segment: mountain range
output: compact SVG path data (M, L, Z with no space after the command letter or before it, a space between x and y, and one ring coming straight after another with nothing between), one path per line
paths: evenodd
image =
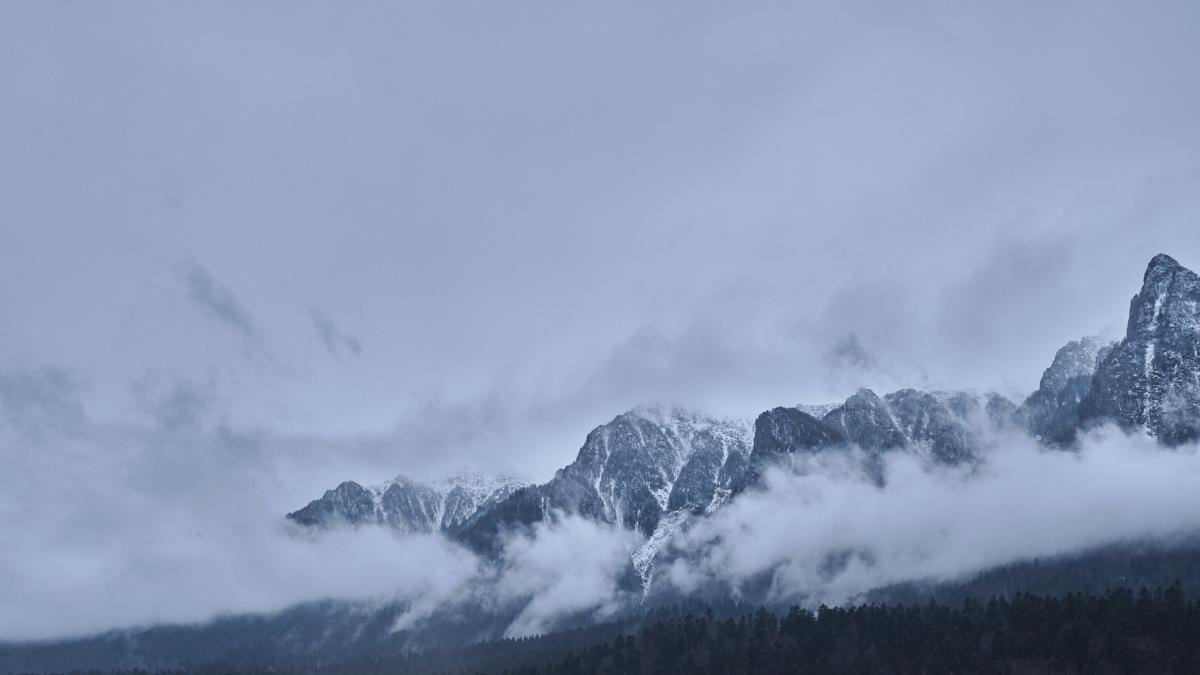
M1167 255L1152 258L1130 307L1125 335L1115 342L1088 336L1068 342L1055 353L1036 390L1019 403L994 393L900 390L883 394L861 388L839 403L777 406L750 419L731 419L665 405L642 405L592 429L573 460L543 483L465 473L427 484L401 476L375 486L346 481L285 517L292 527L315 537L335 528L382 527L408 534L440 533L501 566L507 537L571 515L635 532L639 540L619 581L620 597L633 600L618 614L631 622L651 608L702 601L711 605L770 602L771 598L747 586L735 596L726 588L703 589L683 598L655 581L660 555L687 555L667 543L689 524L700 523L759 487L771 465L829 452L859 463L867 478L885 484L888 455L905 452L932 466L966 468L986 460L993 443L1007 434L1026 432L1052 451L1071 452L1089 430L1106 423L1149 436L1167 448L1200 439L1200 278ZM155 626L51 643L0 645L0 672L105 668L184 668L217 660L269 668L350 658L387 658L437 644L450 648L501 636L523 608L521 600L491 598L472 610L430 615L419 627L398 628L409 607L402 600L363 603L328 601L300 605L277 614L222 617L198 626ZM1200 544L1175 542L1171 550L1127 542L1105 549L985 571L976 579L927 587L924 582L868 591L873 602L924 602L928 597L1005 595L1021 590L1057 593L1102 590L1112 585L1167 584L1178 578L1191 590L1200 591ZM583 611L566 623L581 626L597 619ZM589 553L568 551L571 560Z
M729 419L669 406L641 405L590 431L575 459L544 484L526 484L511 478L454 477L430 487L402 477L370 489L348 481L286 517L307 527L378 524L404 532L442 531L480 553L496 554L504 534L568 514L636 530L645 540L629 562L645 588L650 582L658 549L686 519L712 513L760 479L763 468L791 454L860 450L865 471L883 482L881 457L888 452L910 452L933 464L955 465L979 461L988 438L998 430L1024 429L1050 447L1070 448L1080 432L1107 422L1143 431L1169 447L1200 438L1200 277L1162 253L1149 262L1140 291L1131 299L1126 335L1112 343L1086 336L1063 345L1044 372L1037 390L1018 405L996 392L976 393L903 389L880 396L869 389L860 389L838 405L787 405L762 412L754 421Z

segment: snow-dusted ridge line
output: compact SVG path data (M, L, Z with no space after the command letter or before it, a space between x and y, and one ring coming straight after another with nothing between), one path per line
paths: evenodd
M364 487L352 481L346 481L298 511L288 514L288 518L303 525L329 527L343 525L380 525L405 533L449 532L490 509L519 489L530 485L529 481L511 476L490 476L472 472L460 472L427 484L422 483L401 475L382 483Z
M1095 336L1065 344L1044 373L1038 390L1020 405L993 391L956 391L903 389L881 396L864 388L842 403L806 404L770 409L752 420L708 415L679 406L650 403L639 405L592 430L574 460L541 485L469 474L430 485L414 484L403 477L366 491L371 520L387 520L399 504L478 551L496 555L504 532L569 515L640 532L645 539L630 561L648 589L656 559L670 549L669 539L690 520L718 510L760 474L759 469L783 454L823 452L854 446L874 460L886 452L915 452L931 463L954 465L979 461L988 444L1011 428L1028 431L1048 445L1069 445L1077 431L1105 421L1147 428L1165 444L1178 444L1200 436L1200 278L1165 255L1155 257L1132 304L1126 336L1116 344ZM354 490L325 496L334 508L355 508ZM452 506L456 495L473 510L469 515Z
M797 404L795 408L815 418L820 419L842 405L841 401L836 403L812 404Z

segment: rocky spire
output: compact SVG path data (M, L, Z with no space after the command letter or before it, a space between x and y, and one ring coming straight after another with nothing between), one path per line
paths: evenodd
M1200 277L1167 255L1159 254L1151 260L1144 275L1142 288L1131 300L1126 337L1102 360L1082 409L1084 420L1099 421L1111 419L1127 427L1143 427L1162 442L1173 445L1200 438Z

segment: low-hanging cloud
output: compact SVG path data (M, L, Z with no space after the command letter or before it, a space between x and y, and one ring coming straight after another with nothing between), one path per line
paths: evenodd
M293 484L295 477L327 472L313 441L227 427L213 414L164 415L151 405L144 425L105 424L89 418L76 398L51 385L70 380L69 374L26 372L6 375L8 382L43 382L44 386L8 386L8 392L58 390L52 408L72 410L70 427L41 424L46 405L8 406L0 437L8 470L0 475L0 512L14 527L0 529L0 639L43 639L160 623L199 622L222 614L277 611L298 603L332 598L371 604L398 600L406 608L393 627L401 631L454 612L491 613L502 633L512 637L545 632L570 622L602 619L637 606L641 596L628 590L630 553L643 541L639 534L566 514L504 537L501 558L492 562L439 535L400 536L374 527L314 532L286 525L280 516L312 488ZM945 581L1015 560L1067 554L1121 541L1171 539L1200 529L1195 486L1200 478L1200 454L1195 446L1166 450L1147 437L1106 428L1085 436L1077 452L1048 451L1021 433L989 437L984 461L977 466L931 467L917 452L888 455L885 486L864 478L856 451L822 453L770 470L763 488L745 492L711 517L696 518L674 537L657 580L685 593L701 587L737 589L770 577L769 600L837 603L852 601L874 587L910 580ZM145 396L174 411L182 383L158 382Z
M0 641L50 639L165 623L195 623L226 614L275 612L303 602L332 599L357 602L367 608L394 601L404 608L394 629L418 628L423 620L466 608L513 619L508 634L521 635L552 629L561 620L583 616L607 616L621 604L616 579L624 571L636 538L629 532L567 515L527 532L509 534L500 561L487 561L442 535L402 535L377 527L312 531L287 522L281 516L313 489L291 482L314 471L328 454L315 441L229 427L195 400L204 398L202 385L163 379L140 383L146 423L118 425L89 418L73 387L58 386L73 380L69 372L18 371L5 374L0 423L0 447L6 470L0 473L0 517L12 525L0 531ZM70 410L71 426L44 423L48 411Z
M797 599L835 604L851 601L874 588L903 581L948 581L1016 560L1064 555L1112 544L1149 539L1163 541L1194 533L1200 526L1196 486L1200 478L1200 457L1195 446L1166 450L1147 437L1105 428L1086 437L1077 452L1047 450L1021 434L1002 438L979 466L952 468L927 466L915 454L897 453L888 458L886 486L865 480L850 454L828 454L809 457L791 467L779 467L767 472L765 489L744 494L713 517L699 520L673 544L686 555L674 562L664 577L684 592L706 583L722 582L735 589L765 574L771 577L769 597L775 600Z
M510 537L504 547L505 564L497 589L499 601L525 600L524 606L506 630L506 636L514 637L547 632L561 619L587 613L594 619L603 619L615 613L628 598L621 593L616 582L626 569L637 542L637 535L630 531L576 517L568 517L552 523L541 523L531 532Z
M143 529L138 537L129 532L104 542L23 540L23 555L37 554L36 560L6 554L0 562L6 578L0 622L3 639L34 639L81 635L112 629L167 623L201 622L223 614L275 612L302 602L332 598L366 602L398 599L419 607L448 602L476 572L474 557L438 536L398 537L377 528L329 532L319 538L305 538L285 531L279 523L253 517L216 528L210 523L180 522L176 514L131 521L129 525Z
M337 482L467 466L547 477L569 460L588 427L649 398L742 416L782 403L834 401L859 386L992 387L1027 392L1058 345L1105 322L1119 325L1145 260L1164 250L1187 262L1200 259L1200 119L1197 115L1198 4L1174 0L1154 8L1105 1L1087 7L923 3L899 13L888 3L780 4L755 12L716 3L694 5L684 26L672 7L615 3L548 13L536 4L473 8L390 4L348 14L335 4L245 10L235 22L221 6L90 7L0 2L0 79L7 83L0 168L0 524L0 638L67 635L156 621L197 621L221 612L266 611L313 598L400 597L410 606L404 623L483 598L519 607L509 634L544 630L571 616L604 615L628 599L615 590L629 534L569 519L512 536L499 571L441 538L398 539L371 528L297 539L278 518ZM885 489L863 483L838 462L772 477L766 494L746 494L678 539L688 561L670 569L679 586L773 573L776 593L844 597L896 578L944 578L1011 559L1189 528L1195 455L1105 431L1075 455L1043 453L1020 436L999 443L979 472L930 471L908 456L893 456ZM813 574L822 559L855 551L840 574ZM248 371L246 352L277 367Z
M82 425L84 414L78 395L82 385L78 375L63 368L40 368L36 369L14 369L0 370L0 428L9 427L23 434L29 441L33 441L52 431L64 432L77 429Z

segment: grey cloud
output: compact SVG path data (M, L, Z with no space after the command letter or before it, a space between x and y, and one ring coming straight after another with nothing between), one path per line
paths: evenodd
M205 267L193 262L182 266L181 275L188 297L196 307L207 316L231 330L249 343L258 343L258 331L249 314L233 291L211 275Z
M231 613L276 611L297 603L332 598L367 603L399 599L408 607L396 628L416 625L436 612L504 610L517 617L510 630L514 636L549 629L565 619L592 612L606 617L623 599L615 584L634 541L633 534L571 517L510 538L498 570L441 536L399 536L378 528L313 533L296 531L280 515L318 488L313 484L292 485L294 476L311 476L310 461L322 462L323 439L286 437L195 424L195 403L177 401L198 396L188 384L163 379L145 387L147 399L169 409L152 427L102 424L87 420L71 442L50 453L13 453L15 429L0 427L6 470L0 473L0 515L22 526L1 528L0 640L56 638L165 622L196 622ZM567 565L580 549L592 554L575 566ZM327 469L317 474L345 475Z
M41 439L48 433L79 433L87 420L82 400L83 381L80 375L64 368L49 368L0 370L0 421L27 437Z
M295 597L274 589L255 601L251 558L304 552L263 533L272 519L345 478L371 482L448 463L545 477L571 459L589 428L649 398L745 417L777 404L832 401L857 386L1002 387L1026 395L1060 344L1122 320L1146 260L1160 250L1200 267L1200 133L1196 2L1168 1L1150 8L1123 2L966 4L766 3L751 11L714 2L678 7L622 2L568 7L380 4L351 13L332 3L245 8L233 22L225 5L0 3L0 80L6 83L0 154L0 425L1 487L0 550L49 553L3 558L10 581L79 538L66 578L99 559L169 570L170 551L146 543L138 527L192 551L177 532L203 531L213 547L196 546L196 560L229 570L228 607L268 607ZM102 595L97 584L83 609L25 594L46 632L79 613L90 627L145 616ZM268 338L277 368L248 371L244 354ZM306 592L352 592L298 573ZM871 361L835 355L851 334ZM163 373L134 396L131 423L128 382ZM222 527L248 519L255 524L222 540ZM236 349L211 342L208 328L229 334ZM175 580L207 592L198 572ZM247 554L224 559L218 543ZM28 587L52 593L49 576ZM327 352L358 359L351 369ZM0 596L21 590L0 581Z
M357 357L361 355L362 349L360 341L355 337L343 331L325 312L314 306L310 306L309 313L318 336L328 351L335 356L340 356L344 353Z
M824 354L824 378L828 389L832 391L844 391L861 387L879 387L879 379L876 375L880 366L877 359L867 349L855 333L851 332L834 342Z
M675 562L665 577L686 591L713 582L735 589L764 574L771 580L772 599L837 604L855 601L869 590L902 581L952 581L1007 562L1072 554L1111 544L1142 541L1171 542L1200 534L1200 519L1188 505L1197 502L1192 483L1200 468L1200 448L1166 450L1144 435L1129 436L1111 427L1089 435L1078 452L1048 451L1024 435L1000 438L980 469L960 470L926 467L913 455L894 455L888 463L888 483L883 488L870 482L842 455L820 456L770 472L766 490L744 494L710 519L701 520L674 544L680 551L700 553ZM829 558L852 551L846 565L831 570Z
M0 528L0 573L7 581L0 585L0 640L74 635L164 621L192 622L231 612L271 612L307 599L405 597L414 600L460 588L474 573L474 559L446 541L418 538L401 541L383 532L344 533L313 540L286 531L280 514L315 485L300 480L308 471L321 440L289 438L206 423L205 386L162 378L142 387L155 424L107 424L84 418L69 440L56 442L52 452L24 452L20 430L0 425L0 448L6 470L0 473L0 515L13 526ZM20 391L40 391L25 413L74 416L73 408L42 392L49 385L24 378ZM348 570L347 574L328 575L333 566Z
M504 544L504 565L495 592L500 601L519 599L524 604L505 632L508 637L518 637L549 632L562 620L585 614L594 621L607 619L630 600L618 587L618 577L625 572L638 540L636 533L575 517L567 517L553 523L539 523L532 532L511 537Z
M151 418L160 430L179 431L197 429L211 422L218 400L217 383L211 379L205 382L198 382L186 378L161 376L150 373L132 383L132 393L135 401Z
M1200 211L1195 166L1200 140L1195 87L1186 87L1198 57L1193 4L1171 1L1148 11L1102 1L1083 16L1072 7L919 5L908 12L867 2L835 7L777 4L749 13L710 3L690 7L688 24L664 38L673 10L622 3L547 14L528 4L502 12L381 6L350 16L329 5L247 13L231 31L220 6L145 12L36 9L0 23L12 90L7 161L0 165L0 219L15 224L0 247L0 305L13 314L3 353L59 364L82 352L121 379L178 364L195 381L212 365L244 392L237 414L333 432L378 431L442 390L452 400L488 399L516 369L558 381L598 373L591 389L612 409L649 397L752 407L763 401L830 397L853 378L826 378L821 353L852 331L898 384L985 385L1006 377L1027 389L1060 342L1121 318L1108 281L1162 249L1183 259L1200 254L1188 233ZM250 382L237 355L216 351L153 290L156 260L202 260L183 277L193 307L236 336L268 336L283 374ZM359 369L318 362L310 352L314 327L324 349L351 356L358 337L372 336ZM352 332L294 311L316 296L327 319L354 317ZM1077 252L1052 259L1070 272L1042 274L1049 257L1021 253L1044 245L1059 249ZM522 384L511 410L539 407L538 394ZM184 208L166 208L144 194L185 194ZM1016 309L1037 320L1016 330L1003 323ZM86 35L60 51L45 35ZM571 414L577 429L596 421L589 410ZM527 37L514 43L493 25L509 26ZM741 298L702 306L731 287Z

